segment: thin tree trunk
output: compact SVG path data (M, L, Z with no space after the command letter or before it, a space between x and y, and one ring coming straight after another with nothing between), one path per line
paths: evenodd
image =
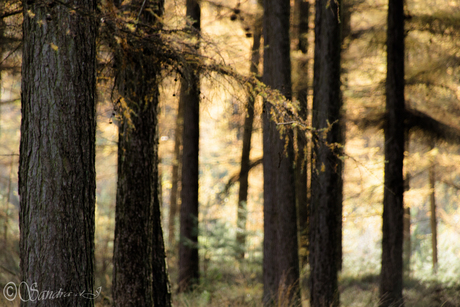
M184 118L183 141L182 183L181 197L182 201L180 213L180 234L179 257L179 292L191 291L195 285L199 283L199 265L198 242L198 211L199 151L199 113L200 91L200 78L198 72L186 71L187 79L183 79L181 85L184 89L181 93L184 97ZM199 31L201 15L199 3L195 0L186 0L187 12L187 16L193 20L192 26L195 31Z
M87 16L96 12L96 0L72 0L65 2L71 7L78 8L74 11L61 4L43 5L39 2L23 1L23 16L22 105L19 176L20 212L19 216L20 236L21 280L39 291L61 291L67 293L93 293L94 279L95 182L95 143L96 121L95 105L96 91L96 47L97 25L94 18ZM45 300L22 300L21 306L94 306L94 300L78 295L63 295L58 298ZM22 287L22 297L27 299L26 287Z
M183 130L184 108L184 102L183 93L181 93L179 99L177 115L176 122L175 139L174 156L172 172L172 187L171 187L169 219L168 231L169 235L168 237L169 245L170 249L175 250L176 246L176 219L178 208L178 198L180 189L181 177L180 172L182 165L182 148Z
M152 56L153 50L148 46L140 45L135 41L128 38L128 42L122 50L116 50L117 88L124 104L119 104L121 120L119 130L118 153L118 175L115 226L113 283L112 287L114 306L171 306L168 276L166 266L164 244L161 223L158 163L158 101L159 97L158 82L159 67ZM126 12L142 12L139 17L142 23L152 25L143 29L149 34L158 31L156 20L149 10L158 16L162 16L164 1L159 1L145 5L142 0L133 1L127 6L121 8Z
M430 217L430 221L432 237L432 266L433 274L437 274L438 263L437 240L437 225L436 208L435 185L436 180L435 173L435 163L433 162L429 168L429 183L431 192L430 195L430 210L431 214ZM431 144L431 149L434 149L435 145L433 140L432 146Z
M265 101L263 120L264 178L264 254L263 267L264 289L263 300L265 305L270 305L273 301L280 304L295 304L300 301L299 276L295 182L293 166L294 160L293 135L292 131L287 131L281 139L280 134L270 117L270 105ZM290 15L290 1L264 0L264 9L263 33L264 39L264 68L263 79L264 83L282 92L287 99L291 99L291 73L289 27ZM288 144L284 143L287 137Z
M403 233L404 237L403 238L403 268L405 277L408 278L410 277L411 269L410 270L411 248L411 218L410 207L406 203L404 207L403 228L404 228ZM405 193L410 190L410 173L407 169L405 174L404 188ZM410 133L409 130L406 134L406 150L410 152Z
M301 269L308 263L308 259L309 213L308 202L309 204L308 181L308 168L310 161L308 154L308 144L305 132L299 128L296 132L297 138L296 166L295 170L296 182L296 197L298 221L299 253L300 263ZM307 120L308 114L308 60L307 56L308 48L308 33L309 29L308 24L310 3L303 0L296 0L294 6L294 12L296 15L297 24L295 26L297 29L298 43L297 48L302 52L302 56L297 64L298 70L297 99L299 103L299 115L303 120Z
M243 128L243 139L241 165L239 184L240 182L239 191L237 218L237 230L236 241L238 248L237 255L237 259L244 259L245 255L247 210L248 188L248 181L250 166L250 156L252 132L253 127L255 96L251 92L248 97L247 112ZM260 59L260 44L262 33L262 29L261 20L256 20L254 27L253 43L250 69L250 73L258 75L258 67Z
M382 247L382 260L380 290L380 306L389 306L393 304L403 305L402 291L403 287L403 261L402 257L403 247L403 203L404 187L403 170L404 148L404 116L405 112L404 87L404 8L404 0L390 0L388 10L387 49L386 109L387 113L387 125L385 129L385 170L382 232L383 230Z

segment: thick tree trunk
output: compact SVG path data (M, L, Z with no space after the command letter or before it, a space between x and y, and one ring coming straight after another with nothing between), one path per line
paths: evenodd
M96 45L97 25L94 19L87 16L96 10L96 1L90 0L65 1L69 6L78 8L74 13L66 6L57 3L53 6L43 5L39 3L24 1L22 80L22 112L19 177L20 211L20 231L21 279L31 287L35 287L39 292L48 291L71 293L93 293L94 279L95 183L95 138L96 124L95 109L96 87ZM63 295L55 299L22 301L22 306L93 306L95 301L79 295ZM22 286L22 297L27 299L28 295Z
M286 132L282 138L274 123L270 120L270 105L266 102L263 118L264 180L264 256L263 265L264 291L263 300L265 305L269 305L273 301L285 304L286 303L294 304L300 302L297 227L295 189L293 136L292 131ZM263 79L264 83L282 92L287 99L291 99L291 73L289 32L290 2L285 0L264 0L264 9L263 33L264 37L264 68ZM286 137L290 143L285 144Z
M314 86L313 115L312 124L317 133L313 135L312 166L311 176L310 253L311 280L310 284L311 306L338 306L339 302L338 281L339 260L341 243L342 193L342 173L343 163L341 159L343 140L341 112L342 102L340 76L341 68L340 64L341 50L341 27L337 13L341 2L316 1L315 41ZM321 129L328 129L327 134L321 133Z
M437 225L436 208L435 185L436 180L435 173L435 165L433 161L429 168L429 183L431 192L430 195L430 220L432 239L432 266L433 274L437 273L438 262L437 241ZM434 149L435 145L433 140L432 149Z
M129 41L125 48L116 53L117 69L117 88L126 109L119 104L121 120L119 131L118 154L118 173L115 236L114 245L113 294L114 306L171 306L168 276L166 268L164 245L161 221L159 193L158 154L158 100L159 96L157 76L160 68L155 63L150 47L137 45L135 41ZM144 1L133 1L124 11L136 13L140 11ZM152 2L150 9L161 16L163 9L163 1ZM150 13L141 13L141 20L146 24L155 25L155 20ZM148 12L148 5L143 12ZM144 31L153 31L149 28Z
M240 185L239 187L237 221L237 229L236 242L238 247L237 254L237 259L244 259L245 255L247 210L248 188L248 181L250 166L250 156L252 132L253 128L255 96L250 92L248 99L247 110L243 128L243 137L242 152L240 176L239 181ZM260 43L262 34L261 21L257 20L254 26L254 30L252 52L250 68L250 73L258 75L258 67L260 59Z
M168 232L169 234L168 239L169 243L169 247L172 251L176 249L176 218L178 209L178 205L180 198L178 199L180 189L181 177L180 171L182 167L182 150L183 130L184 108L184 104L183 93L181 93L179 99L177 115L176 122L175 139L174 156L172 172L172 187L171 187L169 219Z
M199 113L200 91L200 78L198 72L188 71L186 79L182 80L183 92L181 89L181 95L184 95L184 118L183 141L182 182L180 220L179 270L179 278L178 283L180 292L189 291L199 282L199 265L198 242L198 211L199 151ZM186 0L187 12L187 16L194 21L192 27L199 32L200 29L200 21L201 17L200 6L196 0Z
M394 304L403 305L402 289L403 285L403 261L402 257L403 247L403 199L404 189L403 170L404 148L404 116L405 112L404 87L404 7L403 0L390 0L388 11L387 46L387 70L386 93L387 126L385 128L385 167L383 213L382 261L380 291L380 306L389 306Z

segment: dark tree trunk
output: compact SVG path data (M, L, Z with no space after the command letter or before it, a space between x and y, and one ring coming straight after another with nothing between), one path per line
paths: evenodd
M382 259L380 293L380 306L389 306L394 304L403 305L402 289L403 285L403 261L402 257L403 233L403 199L404 189L403 170L404 148L404 116L405 112L404 87L404 0L390 0L388 11L387 48L387 70L386 93L387 126L385 128L385 173L384 184L383 217Z
M263 300L265 305L269 305L272 301L294 304L300 302L297 230L294 166L293 132L288 130L280 140L280 134L270 116L270 106L266 101L263 118L264 182L264 254L263 267L264 289ZM290 11L290 3L286 0L264 0L264 9L263 33L264 37L264 65L263 82L271 87L280 90L287 98L291 100L291 73L289 27ZM285 147L285 138L290 142Z
M183 130L184 108L184 104L183 93L181 93L179 99L177 115L176 122L175 139L174 156L172 172L172 187L171 187L169 220L168 231L169 235L168 239L169 243L169 247L172 251L176 249L176 218L178 209L178 205L180 198L178 199L180 189L181 177L180 171L182 166L182 150Z
M313 135L312 166L311 174L310 257L311 276L310 280L311 306L338 306L339 302L338 279L339 262L341 242L342 200L342 173L343 163L341 159L343 141L342 120L341 116L342 98L340 87L341 57L341 26L337 15L341 2L316 1L315 37L314 88L312 123L317 132ZM327 129L327 133L322 133L319 129Z
M182 80L182 88L181 93L184 97L184 118L183 141L182 180L180 219L179 271L179 278L178 283L180 292L189 291L199 282L199 265L198 242L198 209L199 151L199 113L200 91L200 80L198 72L188 71L186 79ZM200 21L201 17L199 3L195 0L186 0L187 12L187 16L193 20L192 26L196 31L200 31Z
M126 47L116 52L117 75L117 88L126 109L119 103L121 120L119 131L118 154L118 174L116 208L115 238L114 243L113 296L114 306L171 306L168 276L166 268L165 254L160 211L158 161L158 79L159 69L153 57L151 47L139 45L133 41L128 41ZM140 16L142 22L154 26L156 21L148 11L150 9L160 16L163 12L163 1L158 1L145 8ZM133 1L124 10L130 12L139 12L144 1ZM145 31L158 31L147 27Z
M95 109L96 87L96 47L97 23L86 14L95 12L96 0L72 0L65 3L79 9L73 13L64 5L47 6L39 3L24 1L23 6L22 113L19 177L20 211L19 217L20 231L21 279L31 287L35 283L39 291L62 291L68 293L93 292L94 280L95 183L95 136L96 124ZM94 301L80 296L63 297L46 300L23 301L21 306L94 306ZM22 291L23 298L28 294Z
M308 176L308 167L310 164L310 160L308 157L308 143L304 130L297 129L297 150L295 176L296 174L296 197L298 217L299 237L299 254L301 269L307 264L309 227L309 210L308 205L309 201ZM295 32L298 36L298 43L297 48L301 51L303 55L299 60L297 64L298 74L298 80L296 93L300 108L299 115L303 120L307 120L308 112L308 59L307 55L308 49L308 33L309 29L308 24L310 3L303 0L296 0L294 10L296 16L298 30Z
M255 97L253 93L249 93L247 108L247 112L244 123L243 130L243 138L242 151L241 166L239 182L240 183L239 190L237 221L237 229L236 242L238 247L237 254L237 259L244 259L245 255L247 210L248 188L248 181L250 166L250 158L251 142L254 117L254 109ZM258 67L260 59L260 44L262 33L261 20L256 20L254 27L253 43L250 69L250 73L258 75Z
M410 266L411 252L411 215L410 206L406 205L404 206L403 227L403 272L406 278L410 277L411 270ZM410 183L411 177L410 173L407 169L404 181L404 191L406 192L410 190ZM406 133L406 150L410 153L410 133L408 130Z
M435 172L435 164L433 161L429 168L429 183L431 192L430 195L430 220L432 239L432 268L433 274L437 273L438 262L437 239L437 227L436 206L435 185L436 181ZM436 142L432 141L431 149L435 149L435 143Z

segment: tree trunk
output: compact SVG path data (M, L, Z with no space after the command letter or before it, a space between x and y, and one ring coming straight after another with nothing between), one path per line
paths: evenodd
M96 88L96 47L97 25L94 19L86 15L96 12L96 1L90 0L65 1L69 6L79 8L73 12L66 6L57 3L53 6L43 5L39 3L23 1L23 10L22 111L19 172L20 215L20 248L22 281L40 291L52 291L64 293L93 293L94 279L95 183L95 142L96 120L95 108ZM62 295L53 299L22 301L21 306L94 306L94 301L81 295ZM28 294L22 286L22 297L27 298Z
M296 178L296 197L298 220L299 251L300 265L302 269L307 264L308 260L307 256L308 254L309 219L308 206L309 201L308 176L308 167L310 164L310 159L308 159L308 142L304 131L298 128L297 133L297 150L295 174ZM308 114L308 59L307 55L308 49L308 33L309 29L308 24L310 3L303 0L296 0L294 5L294 11L296 15L297 27L298 44L297 49L303 53L297 64L298 69L297 98L300 108L299 115L303 120L307 120Z
M293 164L294 160L293 137L292 131L286 132L281 140L280 134L270 116L270 106L266 101L263 118L264 182L264 252L263 269L264 289L263 300L265 305L270 305L273 301L282 304L295 304L300 301L299 280L299 272L296 211L295 184ZM291 73L289 27L290 11L290 1L264 0L264 9L263 33L264 37L264 65L263 82L271 87L279 90L285 95L287 99L291 99ZM288 145L284 144L288 137Z
M431 193L430 194L430 210L431 214L430 217L430 221L432 237L432 254L433 274L437 273L438 262L437 241L437 224L436 209L435 186L435 180L436 182L435 173L435 163L433 162L429 168L429 181ZM431 150L435 148L434 140L431 147Z
M318 132L313 135L312 165L311 178L310 253L311 280L310 284L311 306L338 306L339 302L338 281L339 260L341 242L342 196L342 173L343 163L341 159L343 139L341 112L342 102L342 97L340 89L341 28L337 14L341 2L316 1L315 37L314 90L312 125ZM320 129L328 129L327 134L319 133Z
M199 113L200 91L200 78L198 72L186 71L187 78L182 80L182 85L181 95L184 95L184 118L183 141L182 180L182 187L181 196L182 202L180 212L180 234L179 257L179 292L191 291L195 285L199 283L199 265L198 242L198 207L199 203L198 199L199 163ZM200 6L196 0L186 0L187 12L187 16L193 20L192 26L196 31L200 31L200 21L201 17Z
M248 181L250 166L250 156L252 132L253 126L255 97L253 93L249 93L247 108L247 114L245 118L243 129L243 137L242 152L240 176L239 181L240 185L239 187L237 219L237 229L236 242L238 247L237 254L237 259L244 259L245 255L247 210L248 188ZM262 33L262 29L261 20L256 20L254 27L253 43L250 69L250 73L258 75L258 67L260 59L260 44Z
M177 115L176 122L175 139L174 156L172 172L172 188L171 186L169 221L168 229L169 237L168 235L169 247L172 251L176 249L176 224L176 219L178 208L178 198L180 189L181 177L180 171L182 166L182 148L183 130L184 108L184 104L183 93L181 93L179 99Z
M381 279L380 288L380 306L389 306L393 304L403 305L402 289L403 285L403 261L402 257L403 239L403 199L404 189L403 170L404 148L404 116L405 112L404 87L404 4L403 0L390 0L388 11L387 48L387 70L386 93L387 126L385 128L385 175L384 182L382 255Z
M167 273L160 211L158 161L158 102L159 96L157 75L160 69L151 55L153 51L147 46L140 45L128 39L128 44L116 53L117 77L117 88L121 97L119 106L121 119L119 130L118 153L118 173L115 226L113 283L112 287L114 306L171 306L168 276ZM141 23L152 25L152 27L141 29L149 33L155 32L156 21L149 10L161 16L163 12L163 0L146 6L140 15ZM124 8L124 12L140 12L144 1L132 1L129 7Z
M410 270L411 248L411 218L410 207L406 203L404 207L403 228L403 272L406 278L410 278L411 268ZM410 190L410 172L406 169L404 184L404 191L406 192ZM410 133L408 130L406 133L406 150L410 153Z

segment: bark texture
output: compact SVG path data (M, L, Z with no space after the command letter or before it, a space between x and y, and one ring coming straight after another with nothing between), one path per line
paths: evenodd
M120 119L118 151L118 172L114 253L113 286L112 286L114 306L171 306L168 276L166 268L165 254L160 212L158 158L158 101L159 95L158 86L159 62L152 56L153 50L133 40L119 48L116 53L117 77L117 88L121 97L118 104ZM148 33L159 30L153 14L146 12L150 9L160 16L163 12L163 0L149 2L141 9L144 1L133 1L122 10L136 15L141 11L140 18L143 23L154 27L142 29Z
M184 98L184 118L183 141L182 180L180 219L179 271L179 292L191 291L195 285L199 283L199 265L198 242L198 207L199 203L198 199L199 163L199 113L200 91L200 82L199 73L195 71L187 71L187 78L182 80L182 87L181 94ZM187 16L193 20L192 26L195 31L199 31L201 17L200 6L196 0L186 0L187 12Z
M341 70L340 60L341 56L341 27L338 14L340 10L341 1L316 1L315 38L314 85L314 92L312 122L313 127L317 131L313 134L312 155L310 219L310 262L311 272L310 281L311 307L339 306L338 276L341 241L342 211L342 173L343 163L340 157L342 153L343 137L341 112L342 100L340 76Z
M96 1L90 0L64 1L69 6L79 8L72 13L67 6L57 3L53 6L41 5L32 1L24 1L22 81L22 112L19 177L20 211L20 262L22 280L39 291L70 292L74 295L62 295L58 298L41 300L22 289L22 297L31 299L22 301L21 306L93 306L95 301L76 294L93 292L94 280L95 182L95 149L96 45L97 25L94 19L86 16L96 11Z
M387 46L387 66L386 97L387 125L385 129L385 173L384 184L383 217L382 259L380 293L380 306L389 306L395 303L399 306L403 304L402 290L403 286L403 261L402 257L403 247L403 196L404 192L403 165L405 141L404 116L405 112L404 85L404 4L403 0L390 0L388 11Z
M273 303L294 304L300 300L296 207L295 193L293 133L287 131L281 139L275 123L270 118L270 105L266 101L263 114L264 186L264 243L263 250L264 254L263 265L264 292L263 299L265 306ZM282 92L287 99L291 99L291 73L289 27L290 15L290 2L285 0L264 0L263 34L264 38L264 66L263 79L264 83ZM287 137L289 142L284 142Z
M250 158L251 142L254 118L254 111L255 97L253 93L250 93L248 98L247 111L243 128L243 138L242 151L241 166L239 182L240 184L238 198L237 225L237 230L236 241L238 249L237 252L237 259L244 259L245 255L247 210L248 188L248 180L250 167ZM254 26L253 42L250 69L250 73L258 75L258 67L260 59L260 44L262 33L262 29L261 20L257 20Z

